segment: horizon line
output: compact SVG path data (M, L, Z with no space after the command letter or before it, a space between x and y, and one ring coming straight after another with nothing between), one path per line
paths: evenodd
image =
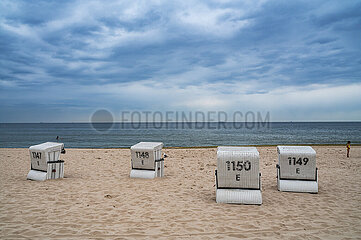
M189 124L190 123L243 123L247 124L256 123L260 123L264 124L271 123L330 123L337 122L341 123L348 122L360 122L361 124L361 120L313 120L309 121L301 120L293 120L291 121L198 121L200 122L194 121L152 121L144 122L146 121L130 122L123 122L119 121L109 122L85 122L81 121L77 122L78 121L72 122L19 122L0 122L0 124L110 124L110 123L114 124L118 123L125 124L149 124L160 123L164 124L169 123L185 123Z

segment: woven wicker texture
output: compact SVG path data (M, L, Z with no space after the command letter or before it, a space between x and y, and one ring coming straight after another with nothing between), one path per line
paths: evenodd
M216 192L216 202L219 203L224 203L245 204L253 204L258 205L262 204L262 195L260 190L252 190L232 189L217 189Z
M61 151L64 147L64 144L62 143L47 142L45 143L36 145L29 147L30 156L31 160L31 169L36 170L47 171L48 165L47 163L50 161L55 161L59 160L60 155Z
M247 188L258 189L260 188L259 183L259 153L255 147L218 147L217 152L217 166L218 188Z
M132 168L138 169L151 170L155 170L155 161L160 159L161 157L161 153L163 145L163 143L157 142L141 142L131 147L131 152Z
M279 146L277 147L280 170L280 179L295 179L312 180L316 180L316 153L311 147L307 146Z

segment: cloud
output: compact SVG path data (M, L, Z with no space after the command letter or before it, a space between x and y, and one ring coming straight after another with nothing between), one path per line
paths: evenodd
M353 120L361 119L360 108L353 90L359 88L361 72L361 46L360 41L361 15L359 2L318 1L314 2L294 1L283 2L271 1L115 1L108 2L98 1L1 1L0 6L0 116L0 121L12 121L15 117L14 111L25 112L30 103L52 113L57 109L67 116L88 121L88 116L97 108L146 110L152 108L187 110L226 109L230 111L240 109L261 109L282 112L276 119L282 120L330 118L337 119L348 114L326 114L335 111L333 105L353 106L347 110ZM36 121L46 121L45 115L37 118L29 113L26 118ZM289 114L300 108L302 113L313 112L309 116Z

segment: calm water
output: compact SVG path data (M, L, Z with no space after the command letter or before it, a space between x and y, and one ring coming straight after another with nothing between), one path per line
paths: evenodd
M151 123L135 124L128 123L102 124L95 124L94 126L89 123L47 123L25 124L15 123L11 124L0 123L0 147L5 148L28 147L32 145L48 141L56 141L56 136L60 136L60 141L65 143L66 148L108 148L129 147L134 144L141 141L161 141L165 143L165 146L180 146L184 147L197 146L242 145L266 145L289 144L345 144L348 140L355 144L361 144L361 122L322 122L295 123L289 122L287 123L270 123L267 125L248 123L248 125L240 123L182 123L156 124Z

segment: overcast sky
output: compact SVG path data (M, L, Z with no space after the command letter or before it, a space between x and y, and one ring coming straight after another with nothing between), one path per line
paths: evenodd
M241 111L270 112L271 121L361 120L361 1L171 1L12 1L1 0L0 5L0 122L63 122L88 121L92 113L98 109L109 109L118 120L122 111Z

